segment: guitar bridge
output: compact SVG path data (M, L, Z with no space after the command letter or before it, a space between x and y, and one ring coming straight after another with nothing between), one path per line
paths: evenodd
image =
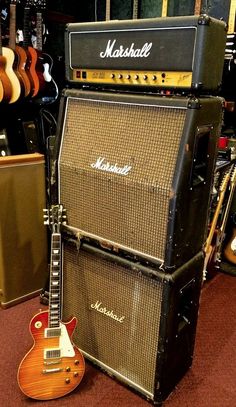
M63 371L63 369L61 368L56 368L52 369L45 369L41 372L44 374L55 373Z

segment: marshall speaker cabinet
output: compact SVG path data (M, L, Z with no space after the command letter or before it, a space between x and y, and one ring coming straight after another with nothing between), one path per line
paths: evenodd
M226 23L204 15L199 16L192 16L142 19L138 20L126 20L89 23L72 23L67 26L65 37L65 47L66 77L71 85L87 85L117 87L134 87L138 88L147 87L154 89L170 88L181 89L193 89L202 93L217 90L221 84L226 38Z
M115 252L140 258L155 263L163 271L172 272L197 254L202 248L205 238L208 213L209 199L212 182L218 136L222 118L222 99L216 97L188 98L168 97L72 90L66 90L61 101L56 149L58 158L58 192L59 200L67 210L68 225L64 228L72 235Z
M171 274L167 274L152 268L146 267L83 243L80 250L72 243L64 242L64 302L63 318L68 318L72 315L78 316L78 324L73 339L85 356L111 375L147 397L155 403L162 402L169 394L191 365L193 356L199 301L199 296L202 280L203 254L199 253L191 260Z
M48 263L47 254L47 240L46 229L43 223L43 209L46 205L45 186L45 164L43 155L35 153L36 154L19 155L4 157L0 158L0 192L1 196L0 215L0 303L3 308L8 307L39 293L40 290L44 287L47 276Z

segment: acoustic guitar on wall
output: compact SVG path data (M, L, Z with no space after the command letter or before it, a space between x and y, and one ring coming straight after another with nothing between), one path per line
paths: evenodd
M9 65L5 55L4 56L2 44L1 23L1 19L0 21L0 102L5 102L9 103L12 97L12 87L11 82L7 74L7 68Z
M27 56L26 52L23 47L16 45L16 7L19 0L11 0L10 7L10 16L9 39L9 47L14 51L15 55L15 62L14 60L15 71L20 83L21 91L21 96L26 97L30 94L31 88L31 83L25 68L27 61Z
M83 356L79 350L74 344L71 339L77 321L75 317L68 322L61 322L62 288L61 246L62 248L60 226L65 220L64 212L62 205L55 205L47 212L45 224L52 223L51 246L50 277L49 300L49 310L40 312L33 317L30 323L30 331L34 341L33 346L25 356L20 364L18 371L18 383L20 388L25 395L31 398L39 400L46 400L55 399L64 396L74 390L80 383L84 374L85 368L85 364Z

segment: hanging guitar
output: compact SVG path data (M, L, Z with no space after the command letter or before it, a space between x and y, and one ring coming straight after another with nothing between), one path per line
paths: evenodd
M12 87L11 82L8 75L9 67L9 62L6 57L6 47L2 47L2 43L1 24L1 17L0 19L0 102L5 102L9 103L12 98Z
M43 15L43 11L46 6L46 0L33 0L36 7L36 34L35 49L37 53L36 71L39 78L39 91L36 98L33 100L41 104L46 104L53 103L57 98L59 93L58 88L56 83L52 77L51 73L53 64L53 60L48 53L43 52Z
M16 73L20 83L21 89L21 96L26 97L30 94L31 88L31 83L25 68L27 61L27 55L25 49L16 44L16 7L19 0L11 0L10 7L10 16L9 39L9 47L14 51L15 55L15 60L14 64Z
M61 224L65 222L65 217L62 205L56 205L47 211L45 224L52 224L51 245L50 279L49 300L49 310L38 313L32 318L29 328L34 340L33 346L25 356L20 364L18 371L18 383L20 388L25 395L31 398L39 400L47 400L59 398L69 393L77 387L81 381L85 370L85 364L83 356L79 350L73 343L71 339L77 321L75 317L66 323L61 321L61 295L62 270L61 263L61 237L60 228Z
M33 0L27 0L24 8L23 23L23 46L26 52L27 58L25 68L28 76L30 80L31 87L30 96L35 97L39 91L40 85L39 78L36 70L37 56L37 51L33 48L31 40L31 8L33 5Z
M15 58L15 54L14 50L10 47L2 47L2 54L6 59L6 68L5 66L6 73L10 81L11 85L11 95L9 99L8 103L15 103L20 98L21 94L21 85L19 77L20 75L17 68Z

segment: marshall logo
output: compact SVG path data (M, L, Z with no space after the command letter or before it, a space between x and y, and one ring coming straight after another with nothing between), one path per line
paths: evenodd
M118 166L117 163L113 164L111 164L108 162L106 162L104 157L99 157L95 163L90 164L92 168L108 172L112 172L117 174L125 176L128 175L132 167L128 165L121 167Z
M148 43L147 42L141 47L143 48L135 48L135 46L133 42L130 47L125 48L123 47L125 46L121 45L120 46L115 48L116 42L116 38L112 43L109 39L107 43L106 50L101 52L100 53L100 57L103 58L146 58L150 55L150 51L152 47L152 42Z
M96 301L96 303L90 305L91 309L93 309L111 318L120 323L123 323L125 318L125 316L118 316L112 311L114 310L108 310L107 308L102 306L102 302Z

